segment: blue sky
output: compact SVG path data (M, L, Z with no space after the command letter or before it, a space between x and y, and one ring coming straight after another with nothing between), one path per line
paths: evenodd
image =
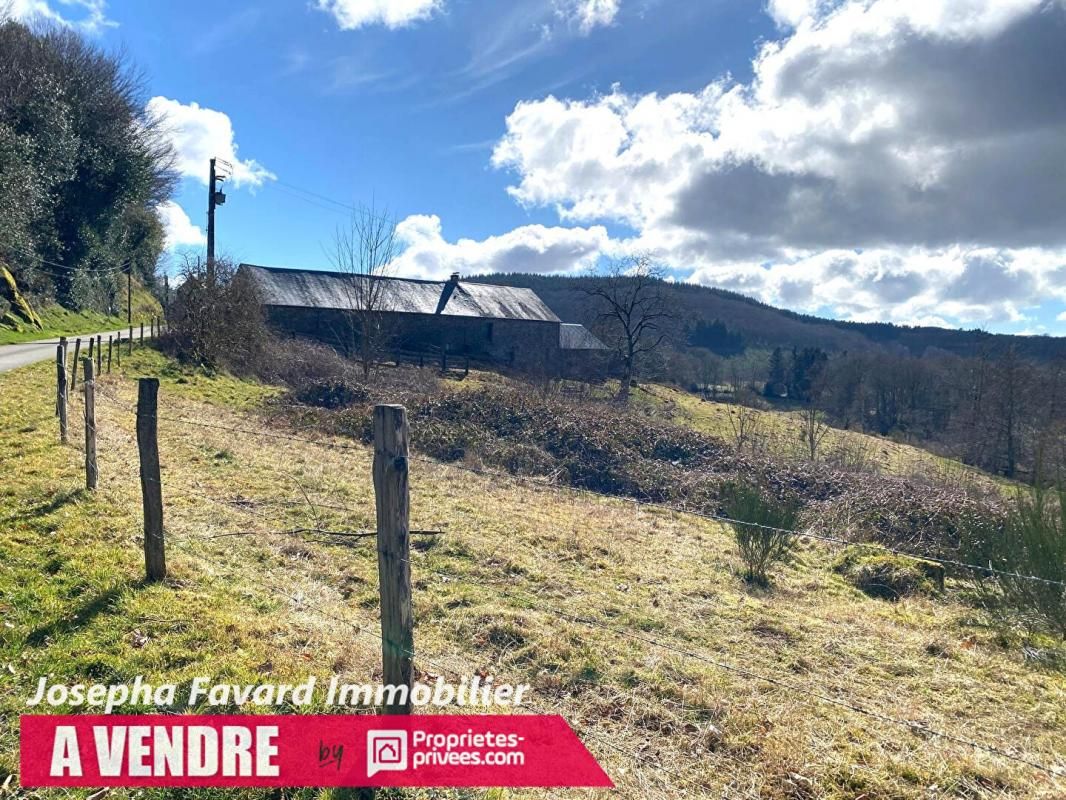
M1066 334L1066 103L1060 63L1066 44L1066 4L1058 0L770 0L765 4L735 0L305 0L246 3L16 0L16 15L60 18L87 31L107 47L124 49L145 74L149 109L167 118L185 177L174 204L163 209L174 253L200 247L205 221L207 156L229 156L237 166L218 217L218 248L240 260L279 266L327 267L331 233L348 215L341 203L372 203L395 216L406 251L394 267L399 274L429 277L500 270L574 273L635 252L651 253L678 279L730 288L794 310L852 319L978 327L1007 332Z

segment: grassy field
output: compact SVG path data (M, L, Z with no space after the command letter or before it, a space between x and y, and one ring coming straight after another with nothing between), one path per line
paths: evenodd
M1047 642L1024 649L1019 637L992 626L951 587L946 597L877 601L857 592L829 569L835 553L811 541L766 591L743 584L729 533L713 522L418 460L412 464L412 527L445 533L417 540L412 556L419 675L483 672L534 685L533 711L563 713L618 784L618 792L552 792L552 797L959 798L1057 798L1066 795L1066 671ZM52 406L52 367L40 365L0 375L0 616L0 784L17 769L17 715L40 674L63 680L122 681L139 675L181 681L202 673L239 681L342 677L363 682L380 670L375 552L367 540L287 535L295 527L354 530L374 525L370 451L346 440L344 449L288 439L271 418L272 387L183 371L150 350L137 350L119 374L102 378L98 406L100 487L93 496L85 492L78 445L60 446ZM135 374L160 374L160 441L170 577L162 586L141 583L140 505L134 432ZM543 791L405 792L404 797L543 798ZM1057 778L1008 758L932 735L933 729L1059 770ZM831 699L909 723L911 728L844 708ZM77 399L71 443L81 435Z
M803 435L803 422L799 413L776 410L742 409L732 404L701 400L698 396L668 386L650 385L633 392L634 401L659 414L670 414L679 422L707 434L731 442L735 441L739 415L746 412L755 419L754 443L748 446L795 458L810 458ZM903 476L919 476L950 485L1003 485L1008 483L954 460L935 455L922 448L867 434L830 427L818 449L820 459L852 469L868 470Z
M124 291L121 296L121 309L118 315L111 316L93 311L75 312L54 303L37 309L45 329L41 330L24 325L22 330L17 331L0 323L0 345L31 341L66 335L74 335L122 328L127 325L126 316L126 296ZM157 299L141 286L135 283L133 294L133 324L146 323L153 317L162 315L162 307Z

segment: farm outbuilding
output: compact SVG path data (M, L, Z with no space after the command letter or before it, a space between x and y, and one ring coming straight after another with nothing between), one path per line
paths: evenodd
M388 332L388 349L398 355L426 354L467 357L527 371L564 375L598 374L603 370L607 348L581 324L563 323L531 289L463 281L457 273L444 282L373 276L357 276L339 272L267 267L241 263L240 270L253 281L270 326L279 332L318 340L344 349L358 331L365 297L373 297L372 305Z

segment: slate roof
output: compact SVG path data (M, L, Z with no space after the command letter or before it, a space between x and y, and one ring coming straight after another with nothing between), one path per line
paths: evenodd
M601 341L581 324L569 323L560 323L560 348L564 350L605 350L608 348Z
M447 298L443 310L437 311L447 285L447 281L429 281L384 277L354 277L344 273L312 270L266 267L242 263L239 268L250 274L258 287L262 304L269 306L334 309L351 309L353 305L353 282L360 280L382 281L386 283L381 295L381 310L390 312L505 319L559 322L558 318L531 289L472 283L460 281Z

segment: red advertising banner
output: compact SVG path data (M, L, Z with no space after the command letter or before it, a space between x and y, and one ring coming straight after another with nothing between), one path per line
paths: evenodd
M20 720L20 784L25 787L294 787L298 786L429 787L613 787L612 782L562 717L526 715L429 715L421 716L301 715L168 716L156 715L23 715Z

